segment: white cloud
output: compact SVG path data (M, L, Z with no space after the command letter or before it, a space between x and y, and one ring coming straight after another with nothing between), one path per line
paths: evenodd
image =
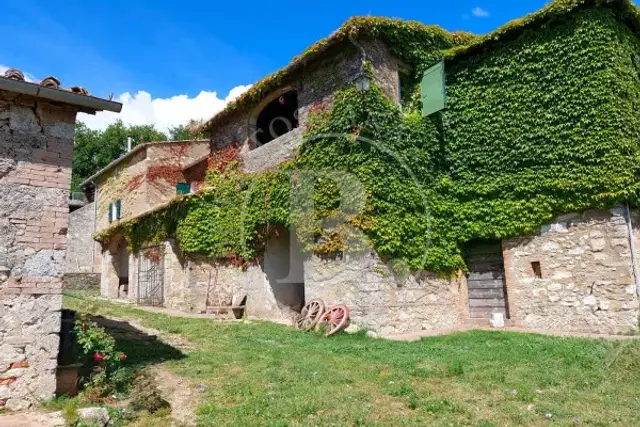
M482 18L489 17L490 15L488 11L480 7L476 7L470 12L476 17Z
M159 130L166 133L168 128L182 124L186 124L190 119L198 120L202 119L207 120L220 111L229 103L248 90L252 85L244 85L233 88L225 98L219 98L217 92L201 91L195 98L190 98L186 95L178 95L168 98L153 98L149 92L140 90L133 96L127 92L113 99L124 104L121 113L105 112L99 112L95 115L79 114L78 120L83 122L90 128L103 130L111 123L119 119L128 125L153 124Z
M132 96L129 92L124 93L113 99L124 104L121 113L105 112L99 112L94 115L82 113L78 114L78 120L83 122L92 129L104 130L108 125L119 119L126 125L132 125L152 124L159 130L166 133L170 127L188 123L192 119L198 120L202 119L206 121L223 109L230 102L234 100L248 90L252 85L241 85L231 89L225 98L219 98L217 92L201 91L195 98L190 98L186 95L178 95L168 98L153 98L149 92L141 90ZM23 71L26 81L40 81L32 75ZM10 67L0 64L0 76L4 74Z

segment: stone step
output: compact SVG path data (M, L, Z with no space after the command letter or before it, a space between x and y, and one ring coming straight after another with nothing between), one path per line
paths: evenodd
M489 318L469 318L464 320L460 323L465 327L491 327ZM520 327L519 323L513 319L504 319L505 327Z
M244 305L240 306L207 306L205 312L207 315L211 315L216 317L238 319L242 317L244 313L245 306Z

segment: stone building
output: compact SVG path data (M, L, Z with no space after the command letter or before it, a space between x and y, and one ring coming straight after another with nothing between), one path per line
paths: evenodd
M53 397L56 386L56 370L60 336L62 300L61 293L61 279L66 250L69 206L68 207L75 120L78 112L93 113L104 110L120 112L121 104L90 96L84 88L62 89L58 80L50 76L38 84L25 81L23 74L16 70L8 70L0 80L0 407L22 409L37 401Z
M102 244L103 257L101 287L103 295L195 313L216 313L242 306L249 318L290 321L306 301L319 297L329 304L344 303L350 307L352 323L385 335L422 331L446 331L474 325L488 326L490 317L501 314L509 325L527 329L624 334L638 330L638 255L638 214L620 200L619 205L579 212L558 212L555 218L529 235L500 240L467 242L465 254L469 272L446 276L427 271L415 271L400 281L372 247L364 254L329 258L303 254L291 230L285 230L268 240L262 258L241 268L221 259L181 254L175 236L167 236L164 242L129 255L125 238L117 234ZM334 34L314 46L284 69L264 80L205 125L213 149L239 144L242 168L252 174L273 169L295 155L311 113L319 106L332 105L336 91L361 79L363 56L368 61L372 78L390 100L400 105L403 98L403 78L409 66L394 54L393 42L371 31L359 30L349 22ZM596 5L585 1L556 13L556 3L525 21L526 34L516 25L508 25L489 37L469 41L469 37L436 32L443 44L433 49L446 50L442 82L452 94L449 106L478 98L478 93L470 91L460 83L460 77L483 72L476 67L491 51L499 58L496 63L511 61L507 55L525 55L536 50L529 45L548 44L547 26L569 18L583 32L591 20L613 20L620 33L636 38L640 24L621 18L619 1ZM200 151L181 164L180 180L201 184L206 167ZM164 210L176 191L172 184L164 188L163 204L136 211L136 219ZM487 78L487 87L499 96L505 90L521 84L522 76L514 73L499 85ZM130 194L125 183L104 189L117 193L105 199L98 211L111 211L107 203ZM443 119L446 130L467 124L448 117L444 106ZM544 76L526 75L532 91L544 82ZM122 217L109 225L104 219L98 222L98 232L116 228ZM135 161L119 174L137 175ZM558 34L553 41L560 46L567 34ZM125 205L135 206L141 199L134 195ZM558 68L546 71L566 75L567 70ZM505 44L524 39L528 45ZM584 76L586 85L598 83ZM375 24L383 26L390 22L383 20ZM527 138L538 137L533 131ZM617 126L611 122L602 126Z
M175 181L184 181L182 174L183 165L190 166L208 155L208 141L169 141L139 144L123 155L89 178L82 185L85 191L86 205L70 213L69 240L65 269L65 284L72 288L99 287L102 268L102 250L99 244L93 240L92 235L109 226L110 222L129 219L150 211L168 201L177 194L175 185L170 185L163 179L163 175L167 175ZM121 251L125 251L125 246L121 246ZM111 213L115 217L110 220Z

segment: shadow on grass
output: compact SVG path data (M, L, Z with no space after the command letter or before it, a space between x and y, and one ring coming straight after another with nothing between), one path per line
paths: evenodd
M106 332L113 336L116 342L116 349L127 354L127 367L137 370L147 366L171 360L180 360L187 356L179 349L160 340L155 334L137 327L125 321L111 319L96 315L90 317L90 320L105 328ZM61 339L59 361L60 365L66 365L74 363L78 360L75 338L72 332L73 324L76 317L76 312L72 310L63 310L63 327L61 333Z
M155 335L139 329L129 323L130 322L109 319L102 316L92 316L91 320L105 328L107 332L113 336L116 341L116 348L121 351L127 354L127 365L132 368L136 369L143 368L150 365L172 360L180 360L186 357L181 350L162 341Z

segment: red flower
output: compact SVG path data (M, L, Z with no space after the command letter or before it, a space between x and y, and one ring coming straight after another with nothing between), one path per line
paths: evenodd
M120 360L123 361L127 359L127 355L125 353L121 353L120 356Z
M94 361L99 362L100 362L104 359L104 355L100 353L95 353L93 359L94 357Z
M81 326L81 330L84 331L88 330L87 329L87 326L84 322Z

